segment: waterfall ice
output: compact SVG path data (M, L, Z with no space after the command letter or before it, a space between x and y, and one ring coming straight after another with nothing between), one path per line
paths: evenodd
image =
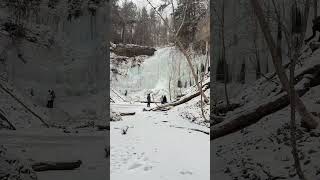
M163 95L169 96L169 81L171 82L170 87L171 92L173 95L176 90L177 94L179 92L177 85L177 81L181 80L183 87L187 83L189 87L189 81L193 79L191 75L189 65L188 67L186 59L182 53L174 47L167 47L163 48L159 48L154 55L144 60L144 61L140 66L136 66L128 69L126 77L122 77L113 83L112 87L118 90L123 93L126 89L129 93L128 94L136 100L144 100L147 93L152 93L154 98L158 99ZM195 58L194 66L197 67L198 61L203 61L205 57L201 56Z

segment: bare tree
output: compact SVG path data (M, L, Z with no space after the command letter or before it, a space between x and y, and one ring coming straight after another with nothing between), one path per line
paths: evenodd
M317 1L319 0L313 0L314 4L314 18L316 18L318 14L318 2Z
M269 24L267 22L263 13L263 10L257 0L251 0L252 7L253 7L263 33L265 38L267 42L268 47L271 54L273 63L277 74L284 89L289 95L290 93L290 83L281 62L281 58L278 51L270 30ZM301 120L307 128L313 129L317 127L318 126L318 122L317 121L314 117L307 109L304 104L296 93L295 92L294 97L296 102L296 106L299 113L302 119ZM305 7L305 14L304 18L307 18L309 10L308 7L310 7L310 0L307 0ZM304 38L300 38L298 47L301 47L302 42L304 42L300 40ZM301 37L305 37L305 30L301 33ZM303 25L304 29L306 29L306 22L305 20ZM296 49L300 49L302 48L298 48Z
M226 51L225 42L225 10L225 1L223 0L222 5L222 10L221 25L221 29L222 47L222 57L224 64L224 85L225 95L227 106L231 105L230 104L229 100L227 87L228 79L228 69L227 65L226 54L225 49Z
M227 106L231 105L230 104L228 93L227 83L228 83L228 66L226 58L226 52L225 33L225 29L226 31L225 24L225 0L222 0L221 15L220 14L214 6L212 6L214 11L215 11L217 18L218 25L220 29L219 33L221 42L221 59L223 67L223 74L221 73L223 76L225 97Z

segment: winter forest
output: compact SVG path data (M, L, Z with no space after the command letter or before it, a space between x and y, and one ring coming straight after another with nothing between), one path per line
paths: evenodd
M210 175L209 143L210 81L209 68L210 64L209 43L210 39L209 30L209 1L205 0L122 0L112 2L111 18L112 22L112 38L110 44L110 103L111 111L110 134L111 139L110 164L110 171L111 179L164 179L209 179ZM200 155L191 155L197 151Z
M27 180L85 180L89 179L134 180L210 180L273 180L277 179L298 180L315 180L320 178L320 132L319 128L320 108L320 20L318 0L67 0L0 0L0 179Z
M213 179L284 179L297 180L316 179L320 178L319 163L319 89L319 30L318 0L213 0L210 5L212 24L212 43L211 56L213 61L211 73L213 77L211 93L211 117L210 121L211 157L211 174Z

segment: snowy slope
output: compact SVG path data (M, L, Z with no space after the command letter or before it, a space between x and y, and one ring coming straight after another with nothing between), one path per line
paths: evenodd
M36 162L51 161L71 161L82 160L82 165L78 168L71 171L50 171L38 172L36 173L38 180L53 180L57 179L62 180L68 180L72 179L85 180L90 179L95 180L106 179L107 175L106 167L107 167L104 148L108 138L104 132L70 134L66 134L55 129L31 129L27 130L15 132L13 131L0 131L0 144L5 146L8 150L8 153L17 159L22 159L25 164L29 165ZM0 172L6 167L0 166ZM1 161L1 155L0 157L0 163Z
M240 180L249 179L279 179L298 180L293 164L294 164L291 152L290 133L290 108L288 107L269 115L252 125L229 135L211 141L213 146L211 156L213 164L211 170L214 179L218 179L231 180L236 178ZM302 167L307 179L319 179L320 175L319 160L320 155L318 151L320 147L320 130L316 129L309 132L302 128L298 125L297 136L297 146ZM249 110L262 102L266 102L278 94L281 90L281 86L276 76L272 81L267 81L263 78L255 82L253 86L244 88L237 98L231 100L234 102L240 102L243 106L227 113L226 120L230 117ZM319 118L319 111L320 85L310 89L302 98L303 101L306 105L307 109ZM309 67L313 67L320 64L319 59L320 54L317 50L308 58L302 62L302 66L298 65L295 74L298 75ZM297 125L300 124L300 117L297 112Z
M18 19L23 25L21 38L11 38L15 28L10 22L16 22L16 10L8 8L12 1L0 1L0 83L26 106L24 106L0 87L0 110L16 128L16 131L0 130L0 144L7 148L8 152L29 165L39 161L60 161L81 160L82 164L79 168L72 171L52 171L36 173L38 180L51 180L56 179L67 180L74 179L83 180L91 179L98 180L107 177L107 160L105 147L109 140L108 133L101 129L97 131L96 125L107 125L107 120L106 98L107 73L106 69L107 65L104 45L108 34L108 5L106 0L96 1L87 0L83 1L23 1L23 3L32 3L32 8L26 7L27 14ZM17 173L21 173L20 163L10 162L15 166L4 164L0 151L0 175L7 172L16 177L10 179L32 179L27 177L19 178ZM54 89L56 96L53 109L46 108L48 89ZM29 108L44 119L48 124L54 126L50 128L44 128L41 122L27 109ZM78 18L68 18L70 11L74 10L74 6L78 6L81 12ZM97 7L95 17L90 12ZM101 3L99 6L92 7L92 3ZM52 8L47 5L52 2L56 5ZM6 179L1 175L0 179ZM41 3L37 7L37 2ZM13 170L18 166L18 170Z
M102 93L106 91L106 70L105 53L103 48L103 43L106 39L106 33L107 27L100 24L105 24L107 16L106 6L102 5L97 8L96 16L92 17L87 7L87 3L82 2L81 7L82 13L78 19L67 20L70 2L64 1L59 1L54 9L48 8L47 1L43 1L40 5L37 13L21 19L27 35L13 44L9 35L10 32L4 28L6 22L13 21L15 16L12 10L3 5L0 9L0 14L4 15L0 17L0 44L1 58L4 58L4 63L0 63L0 69L4 69L6 73L3 78L9 82L15 90L27 98L33 88L34 96L31 101L38 106L45 108L49 89L54 89L57 98L55 104L56 109L50 113L50 119L56 120L62 117L65 119L71 118L76 119L81 116L84 120L91 113L84 112L87 106L98 107L105 106L106 102L98 100ZM95 108L95 112L100 120L106 117L105 111L100 111L104 108ZM75 107L66 106L66 104L79 104L80 101L84 105ZM96 99L96 102L92 103L92 99ZM59 114L65 114L60 117ZM25 59L24 63L21 59Z

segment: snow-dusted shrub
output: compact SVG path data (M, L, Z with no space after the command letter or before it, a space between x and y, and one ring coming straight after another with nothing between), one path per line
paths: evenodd
M26 163L13 157L10 157L7 153L7 149L2 146L0 146L0 179L3 180L37 180L37 177L35 173L30 166Z
M110 121L121 121L122 119L122 118L119 113L112 111L111 112L110 117Z

